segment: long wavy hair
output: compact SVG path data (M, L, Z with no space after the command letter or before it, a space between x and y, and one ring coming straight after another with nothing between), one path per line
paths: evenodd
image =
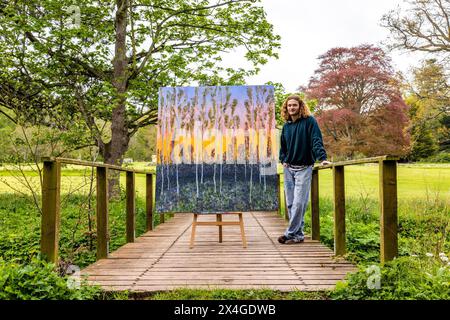
M311 114L311 113L308 107L305 103L301 98L300 96L296 95L289 95L283 103L281 109L281 115L285 122L290 121L292 121L287 109L287 105L289 100L295 100L299 103L300 109L300 118L308 118Z

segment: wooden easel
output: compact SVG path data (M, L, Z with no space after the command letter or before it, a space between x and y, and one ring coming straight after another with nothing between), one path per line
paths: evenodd
M207 221L199 222L197 217L201 214L194 213L192 226L192 230L190 244L191 250L194 246L196 230L196 226L209 226L211 225L219 227L219 243L222 243L223 238L222 235L222 226L227 225L240 225L241 236L244 248L247 248L247 244L244 227L243 221L242 212L228 212L224 213L216 214L216 221ZM222 221L222 214L235 214L239 216L239 221Z

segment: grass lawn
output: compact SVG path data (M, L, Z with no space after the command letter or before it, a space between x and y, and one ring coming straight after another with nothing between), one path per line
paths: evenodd
M408 165L398 164L397 171L398 195L398 199L416 199L420 198L424 199L438 197L442 199L446 199L450 201L450 166L443 165L438 166ZM366 196L377 199L379 198L379 166L376 164L368 164L366 165L355 165L345 167L345 177L346 195L353 197ZM328 170L320 170L319 177L319 191L322 196L333 197L333 180L331 168Z

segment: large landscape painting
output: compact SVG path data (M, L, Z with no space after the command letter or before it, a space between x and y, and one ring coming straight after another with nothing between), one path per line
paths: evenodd
M276 169L278 149L278 142L275 126L274 88L270 86L217 86L213 87L165 87L160 89L159 102L157 147L156 212L181 212L210 213L256 211L274 211L278 209L278 181Z

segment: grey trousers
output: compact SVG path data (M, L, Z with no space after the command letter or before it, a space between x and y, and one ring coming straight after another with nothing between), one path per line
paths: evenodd
M312 173L314 165L306 166L300 170L295 170L291 168L284 168L284 184L289 217L289 226L286 230L284 235L289 239L304 240L304 235L303 231L304 223L304 217L308 204L312 177Z

